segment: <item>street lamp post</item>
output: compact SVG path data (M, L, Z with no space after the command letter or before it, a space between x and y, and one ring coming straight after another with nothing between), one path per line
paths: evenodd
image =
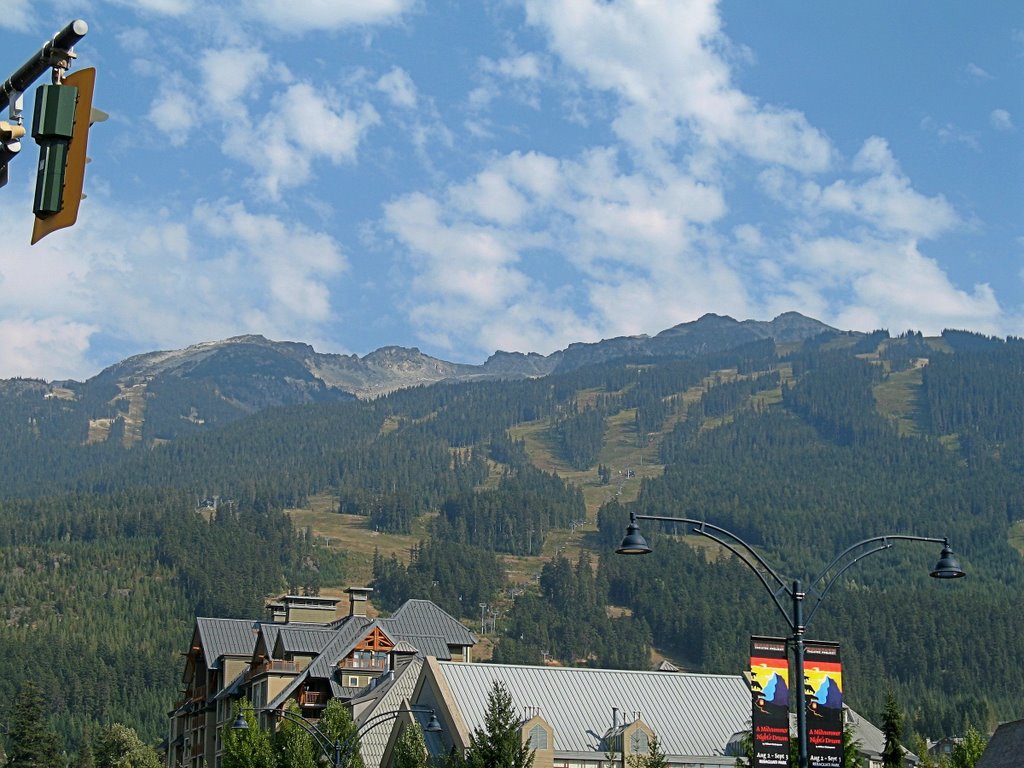
M901 534L871 537L855 543L842 552L811 580L806 592L798 579L789 584L748 544L737 535L721 527L697 519L631 513L626 535L616 553L630 555L649 554L652 550L640 532L636 520L682 523L691 526L691 533L707 537L729 550L754 572L771 596L790 629L794 652L794 670L789 689L796 691L796 704L799 768L808 768L808 737L806 717L806 696L804 688L804 639L805 629L833 585L844 572L867 556L890 548L898 541L939 543L943 545L939 561L929 574L934 578L955 579L965 575L946 538L925 537ZM804 605L809 595L813 601L806 616ZM789 596L789 610L783 605L782 595Z
M284 718L294 723L310 734L327 759L332 761L333 768L340 768L349 762L354 755L360 739L369 731L386 722L396 719L403 713L430 713L430 718L424 730L435 734L443 730L433 709L425 708L402 708L375 714L362 723L344 744L339 738L333 741L315 725L299 715L287 710L269 707L257 708L244 707L239 709L237 716L231 726L233 730L246 730L250 727L242 715L243 712L270 713Z

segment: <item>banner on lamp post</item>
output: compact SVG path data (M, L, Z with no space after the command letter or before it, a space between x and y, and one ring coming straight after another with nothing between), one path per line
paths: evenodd
M844 768L842 671L839 644L813 641L807 641L804 648L804 686L807 711L808 751L809 768Z
M757 768L788 768L790 749L789 714L788 657L786 640L781 638L751 637L750 654L750 682L752 697L752 767Z

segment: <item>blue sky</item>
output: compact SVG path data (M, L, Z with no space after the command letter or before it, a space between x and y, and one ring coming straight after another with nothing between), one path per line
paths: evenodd
M0 19L0 75L6 77L67 21L83 17L90 26L75 64L98 69L96 104L112 116L91 131L86 193L77 224L29 247L36 147L29 139L0 195L0 377L87 378L128 355L251 333L310 343L320 351L365 354L383 345L414 346L443 359L479 363L497 349L548 353L574 342L659 331L710 312L764 321L792 309L844 329L939 332L948 326L1004 336L1024 334L1024 6L1018 0L830 3L685 0L246 0L6 0Z

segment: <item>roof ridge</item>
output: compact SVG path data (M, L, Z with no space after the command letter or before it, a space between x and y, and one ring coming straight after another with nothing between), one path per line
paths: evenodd
M438 663L445 665L455 665L459 667L477 667L491 669L503 668L520 669L530 669L560 671L575 671L591 673L653 675L671 677L688 676L686 677L733 678L743 678L742 673L729 674L725 673L690 672L681 670L676 672L669 672L661 670L642 670L614 669L558 665L554 666L483 662L458 662L438 659Z

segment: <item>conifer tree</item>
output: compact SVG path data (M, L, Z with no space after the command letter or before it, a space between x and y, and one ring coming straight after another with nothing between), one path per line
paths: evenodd
M19 693L15 701L9 731L6 768L47 768L58 763L60 750L57 736L46 721L44 701L41 690L32 681L25 681L20 687Z
M887 693L885 705L882 715L882 730L885 738L882 756L882 762L883 768L901 768L903 764L902 734L903 730L903 714L899 708L894 692L890 689Z
M75 764L76 768L95 768L95 758L92 745L91 734L88 722L84 728L82 741L77 756Z
M510 693L500 681L496 681L488 695L488 703L485 715L483 728L477 727L471 735L469 748L465 757L465 765L469 768L532 768L534 757L533 751L522 740L520 733L521 719L516 711Z

